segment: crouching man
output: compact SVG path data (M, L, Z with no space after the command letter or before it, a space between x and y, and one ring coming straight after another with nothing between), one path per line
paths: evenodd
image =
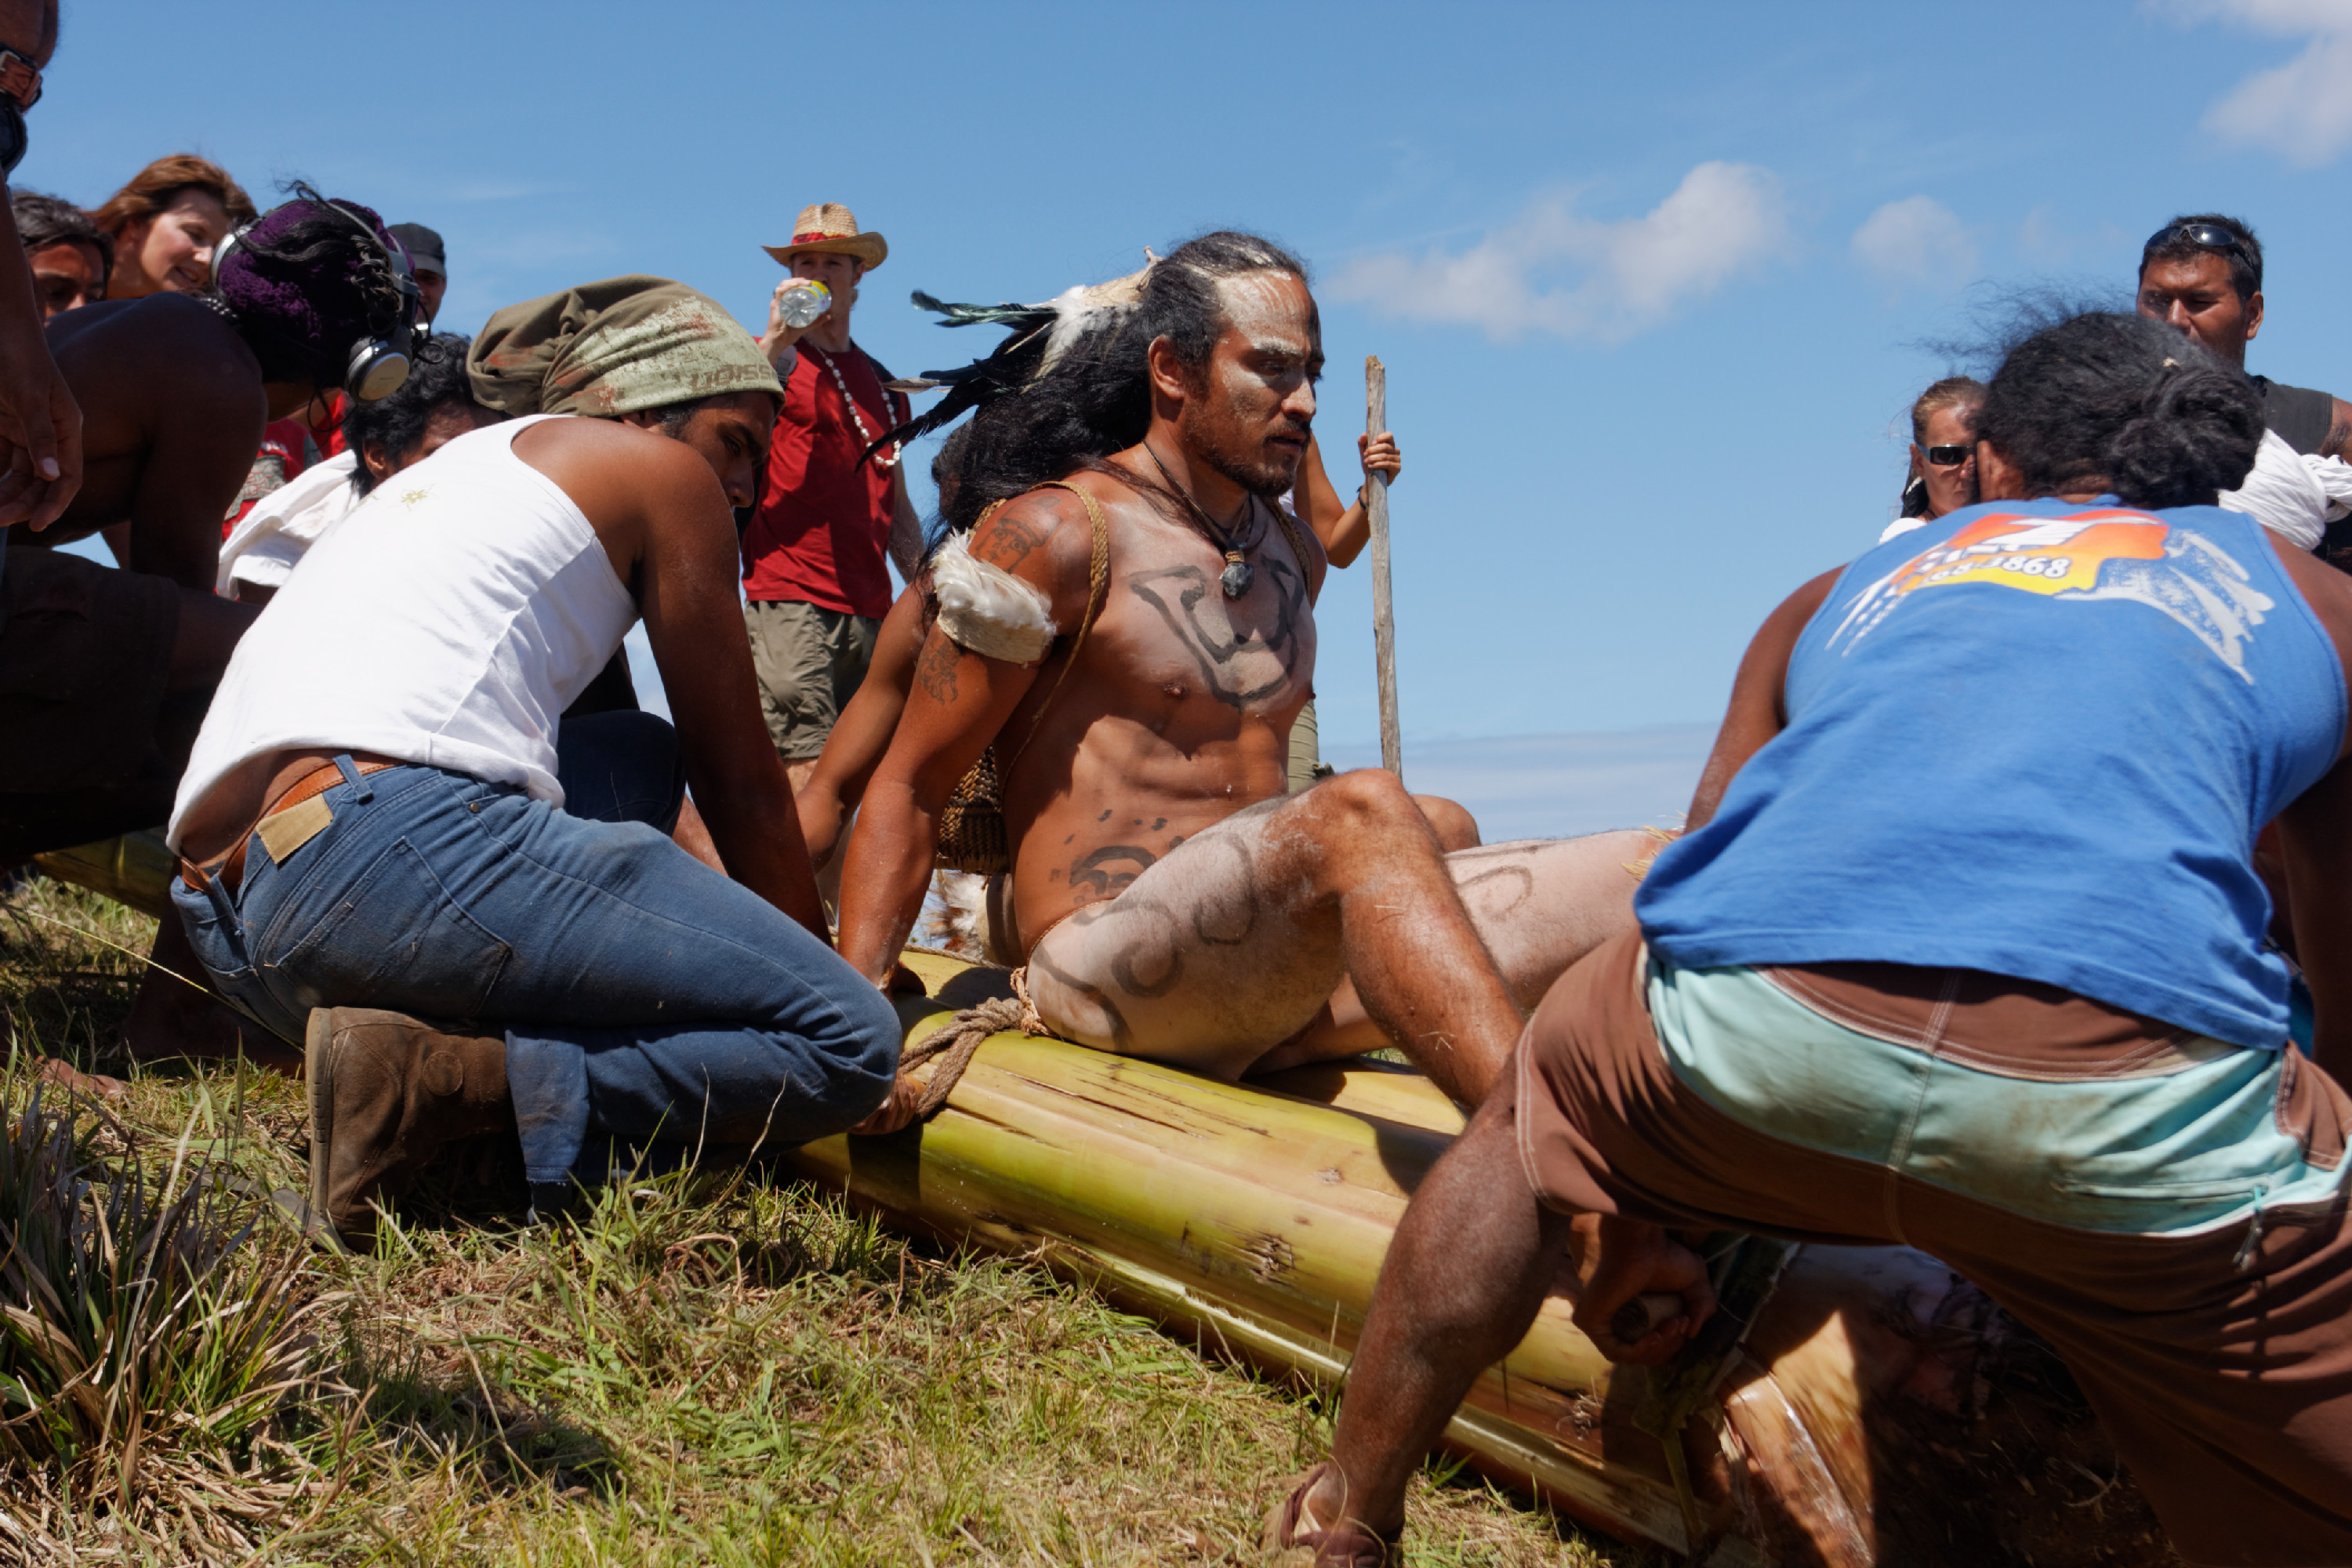
M886 1000L832 952L783 770L762 730L738 609L732 506L750 501L781 395L766 359L720 307L691 289L654 278L618 278L509 309L476 339L469 363L479 400L520 418L465 435L376 490L310 553L236 651L190 760L170 832L184 866L173 899L214 984L268 1026L304 1040L312 1125L312 1205L349 1240L450 1140L514 1128L538 1207L562 1202L602 1143L801 1142L849 1127L881 1103L895 1065L898 1028ZM642 616L677 719L674 742L648 746L645 714L573 721L557 754L558 719ZM733 879L705 868L666 837L689 783ZM627 727L600 747L580 732L597 723Z
M1940 518L1802 587L1770 616L1747 654L1685 837L1659 856L1636 903L1642 930L1598 949L1550 990L1500 1088L1419 1188L1386 1258L1326 1463L1293 1490L1270 1522L1273 1543L1327 1567L1394 1562L1407 1483L1475 1378L1524 1336L1573 1232L1582 1232L1577 1321L1612 1358L1662 1361L1712 1310L1706 1272L1660 1226L1742 1230L1832 1244L1906 1243L1937 1256L2050 1342L2074 1374L2186 1563L2272 1568L2352 1563L2352 1274L2342 1075L2352 1062L2352 767L2346 758L2352 584L2214 498L2246 475L2264 428L2258 394L2235 369L2139 317L2084 315L2014 349L1988 388L1975 448L1986 502ZM2285 841L2293 937L2318 1006L2316 1062L2290 1044L2287 965L2264 942L2273 910L2251 858L2256 834L2275 818ZM1628 1345L1610 1331L1615 1310L1641 1292L1680 1298L1656 1330Z
M927 889L942 813L967 770L993 743L1013 870L991 910L992 940L1008 961L1026 961L1028 995L1045 1024L1075 1041L1230 1078L1302 1058L1394 1042L1455 1098L1475 1103L1497 1077L1529 1006L1567 963L1632 922L1628 863L1655 847L1640 834L1487 847L1452 856L1393 774L1367 769L1287 795L1288 729L1311 691L1323 550L1274 504L1295 482L1314 416L1320 323L1299 262L1260 238L1218 232L1183 245L1091 312L1068 353L977 415L958 471L943 479L951 525L977 524L933 561L943 609L925 642L907 704L852 834L844 879L842 951L877 985L886 981ZM1349 975L1362 1004L1351 1026L1331 1000Z

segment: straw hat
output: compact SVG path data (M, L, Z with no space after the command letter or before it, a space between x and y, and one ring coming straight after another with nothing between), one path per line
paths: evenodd
M777 262L789 266L793 257L803 252L833 253L851 256L868 271L880 265L887 255L887 240L877 232L861 232L850 209L837 203L810 204L800 212L790 245L762 247Z

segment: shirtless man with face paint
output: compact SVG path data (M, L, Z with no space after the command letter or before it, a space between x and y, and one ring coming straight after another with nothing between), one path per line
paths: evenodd
M1255 237L1219 232L1188 243L1150 268L1136 301L1094 324L1054 370L979 415L949 510L981 510L965 568L997 589L999 605L1034 599L1033 647L1018 647L1020 627L942 618L927 637L906 710L847 847L841 952L876 984L884 984L923 900L944 805L972 763L994 741L1013 869L992 913L1002 957L1026 963L1029 997L1046 1026L1070 1039L1222 1076L1393 1042L1457 1099L1481 1100L1552 977L1631 921L1628 865L1656 847L1641 833L1483 847L1449 858L1398 780L1380 769L1347 773L1286 796L1287 729L1311 691L1323 550L1272 505L1293 483L1311 430L1321 352L1316 307L1297 261ZM1365 1017L1333 1017L1333 990L1353 974ZM872 1131L911 1112L911 1086L904 1083Z

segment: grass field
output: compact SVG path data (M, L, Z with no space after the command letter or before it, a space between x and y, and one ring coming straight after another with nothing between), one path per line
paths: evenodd
M152 923L98 896L37 879L0 899L0 1563L684 1564L1256 1563L1259 1521L1283 1479L1324 1451L1329 1402L1216 1363L1024 1265L899 1238L804 1186L759 1174L691 1173L616 1185L577 1222L541 1229L432 1210L383 1234L372 1258L332 1257L304 1244L270 1194L301 1187L307 1146L298 1086L268 1075L228 1070L136 1075L117 1104L74 1099L37 1080L42 1058L122 1073L116 1042ZM1434 1468L1416 1489L1409 1562L1421 1564L1641 1564L1646 1557L1586 1539L1523 1502Z

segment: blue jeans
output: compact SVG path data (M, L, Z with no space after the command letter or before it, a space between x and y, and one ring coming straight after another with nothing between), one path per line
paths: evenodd
M343 758L345 780L323 794L334 821L279 864L251 837L239 889L194 891L175 878L172 894L199 957L220 992L268 1028L298 1042L312 1008L365 1005L505 1031L510 1087L529 1181L567 1182L594 1134L626 1143L794 1144L842 1131L880 1105L896 1068L900 1029L889 1003L828 947L753 892L697 862L655 826L674 821L683 792L674 734L652 715L618 712L567 721L560 752L566 809L530 800L520 788L414 764L362 775Z

